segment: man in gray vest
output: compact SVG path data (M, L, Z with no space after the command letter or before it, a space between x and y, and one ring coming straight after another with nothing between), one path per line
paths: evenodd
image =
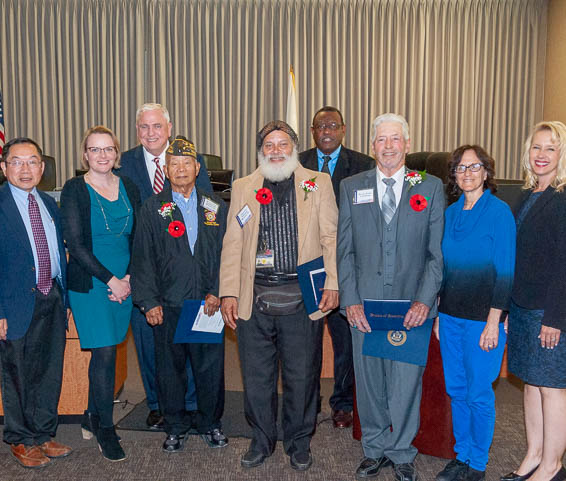
M221 310L226 325L236 330L244 384L245 414L254 431L249 449L241 459L241 466L251 468L259 465L274 452L277 439L277 382L280 360L283 380L283 444L293 469L305 471L312 465L310 442L316 426L324 314L338 306L336 263L336 238L337 210L330 176L306 169L298 162L298 138L292 128L283 121L272 121L261 129L257 137L259 168L250 175L234 182L221 258L220 281ZM297 266L323 256L326 278L318 310L307 316L297 277Z
M423 367L362 354L365 333L371 331L362 306L363 299L399 300L408 299L413 302L404 319L404 326L408 329L419 326L437 315L436 299L442 278L442 265L441 242L443 231L444 197L441 180L430 175L421 175L405 168L405 158L410 145L408 124L404 118L395 114L384 114L373 120L371 140L377 168L345 179L341 185L337 256L341 305L346 311L347 319L351 327L358 411L362 430L362 443L364 457L356 472L358 478L376 477L382 467L393 464L396 479L400 481L413 481L418 479L413 463L418 450L411 444L418 431Z

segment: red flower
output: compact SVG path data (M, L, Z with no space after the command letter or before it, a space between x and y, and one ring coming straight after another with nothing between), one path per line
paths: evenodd
M413 209L414 210L418 212L423 211L427 206L427 199L423 196L419 194L414 194L410 199L410 204Z
M269 204L272 200L273 196L272 192L268 189L266 188L262 188L257 191L256 192L256 199L260 204L265 205Z
M185 232L185 228L184 224L180 221L171 221L168 227L168 231L170 235L176 238L181 237Z

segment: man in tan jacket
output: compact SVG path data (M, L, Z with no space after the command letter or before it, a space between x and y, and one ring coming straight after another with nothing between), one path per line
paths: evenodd
M283 416L284 450L290 457L291 468L306 471L312 464L310 442L316 423L319 383L318 375L322 358L323 315L338 305L336 254L337 209L330 177L326 174L305 169L298 161L298 138L292 127L281 121L271 121L257 135L258 170L234 183L221 259L220 284L221 309L226 325L236 330L244 382L245 414L254 432L249 449L241 459L242 466L249 468L260 465L274 451L276 443L277 389L278 366L281 361L283 385ZM322 256L327 277L318 310L309 316L305 309L297 278L297 266Z

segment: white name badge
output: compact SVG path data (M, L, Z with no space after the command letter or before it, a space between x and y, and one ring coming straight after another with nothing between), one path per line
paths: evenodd
M240 211L236 216L237 219L241 227L243 228L246 223L251 219L252 215L252 214L251 210L247 204L240 210Z
M217 213L219 208L219 204L213 201L209 198L203 196L201 200L201 205L204 209Z
M357 190L355 191L354 196L353 202L356 206L356 204L360 204L373 203L374 201L374 192L373 188L369 188L371 189L367 189Z

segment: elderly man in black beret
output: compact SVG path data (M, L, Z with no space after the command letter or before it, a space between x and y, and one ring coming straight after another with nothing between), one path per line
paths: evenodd
M203 192L194 185L200 168L193 143L178 136L166 151L165 173L171 184L161 192L149 198L142 207L132 254L131 281L133 300L145 314L147 321L153 328L155 344L158 400L162 410L167 437L162 448L167 452L177 452L183 448L186 434L193 424L210 447L225 447L228 442L221 429L220 421L224 406L224 343L175 343L174 339L182 309L185 300L205 300L204 313L210 315L218 311L220 304L218 293L218 277L221 249L226 223L226 207L223 201L215 195ZM198 411L195 420L185 408L184 398L187 387L186 361L190 357L196 383Z
M273 453L276 443L277 388L278 366L281 361L283 385L283 416L284 450L290 457L291 468L306 471L312 464L310 441L316 426L323 322L320 318L338 305L336 262L336 242L337 208L329 175L305 169L298 161L298 138L292 128L280 120L268 123L258 134L257 144L259 168L250 175L234 182L226 234L222 252L220 279L221 310L226 324L236 330L243 373L246 417L253 430L253 437L249 449L241 459L242 466L248 468L260 465ZM307 315L297 278L297 266L323 256L326 279L318 311Z

